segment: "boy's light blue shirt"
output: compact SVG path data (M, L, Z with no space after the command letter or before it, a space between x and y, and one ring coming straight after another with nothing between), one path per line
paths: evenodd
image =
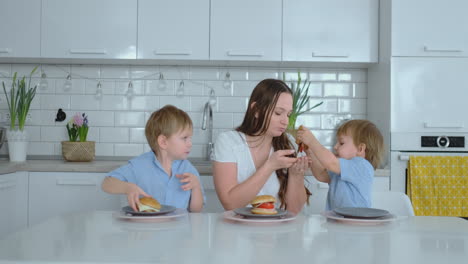
M374 169L370 163L370 162L363 158L359 157L356 157L350 160L339 158L341 174L337 174L332 172L328 172L330 179L329 189L327 197L326 210L333 210L334 208L345 207L371 207L371 196L374 174Z
M198 171L195 168L188 160L174 160L172 164L172 173L171 177L165 172L155 154L151 151L129 160L128 164L110 172L108 176L114 177L120 180L136 184L148 194L154 197L162 204L175 206L177 208L181 208L188 209L191 195L191 190L185 192L181 187L180 179L174 175L185 173L191 173L197 176L202 190L204 203L205 203L206 199L204 191Z

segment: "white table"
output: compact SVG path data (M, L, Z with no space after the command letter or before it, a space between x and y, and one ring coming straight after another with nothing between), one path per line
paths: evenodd
M0 242L0 263L68 263L72 262L89 263L142 263L233 263L237 264L246 263L302 263L419 263L423 264L438 263L468 263L468 221L459 218L441 217L409 217L387 225L359 226L327 221L322 215L301 215L291 222L263 224L253 224L225 221L222 214L189 214L167 222L151 223L139 223L117 220L107 211L92 211L52 218L40 224L2 238Z

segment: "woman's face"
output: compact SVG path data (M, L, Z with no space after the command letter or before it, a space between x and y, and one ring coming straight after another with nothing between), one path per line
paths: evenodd
M293 102L292 95L288 93L281 93L273 110L271 117L269 126L267 132L268 135L272 137L278 137L286 131L288 124L289 120L289 116L292 111Z

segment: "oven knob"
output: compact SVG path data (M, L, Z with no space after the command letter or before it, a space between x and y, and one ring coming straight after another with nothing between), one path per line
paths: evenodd
M449 146L450 142L449 138L446 136L440 136L438 137L436 142L438 147L443 148L447 148Z

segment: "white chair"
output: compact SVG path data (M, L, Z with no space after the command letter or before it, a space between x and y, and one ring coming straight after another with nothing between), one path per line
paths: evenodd
M400 216L414 216L414 212L413 207L409 198L406 194L401 192L385 191L376 191L372 193L372 207L375 208L382 209L386 210L395 215Z
M384 191L374 191L372 194L372 208L384 209L397 216L414 216L414 211L411 202L409 198L406 194L400 192ZM327 193L325 189L322 189L318 191L314 191L310 199L310 204L305 206L302 212L307 215L312 214L319 214L325 210L325 208Z

